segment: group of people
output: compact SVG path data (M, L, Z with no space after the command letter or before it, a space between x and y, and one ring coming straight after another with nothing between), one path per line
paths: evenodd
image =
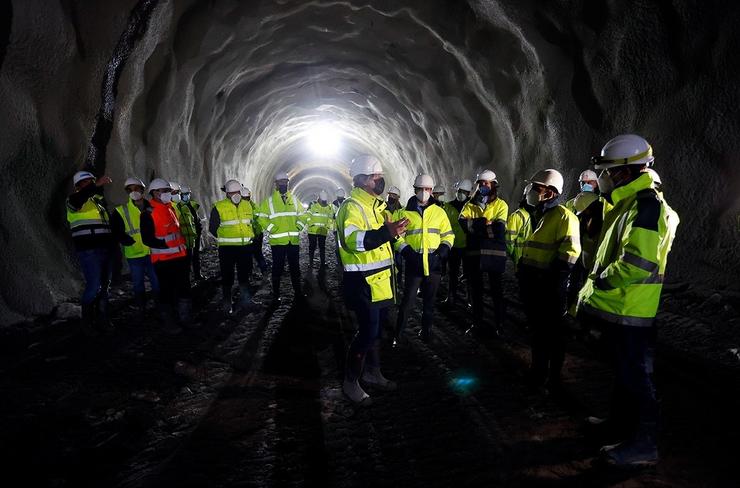
M454 184L454 199L445 202L446 189L425 173L412 181L413 195L403 204L399 187L386 188L383 165L375 156L361 155L349 164L353 187L347 199L343 189L337 189L334 202L324 190L306 207L289 189L290 179L287 173L277 173L273 192L258 205L251 200L251 191L235 179L221 187L226 197L212 205L208 228L218 244L224 312L231 315L262 309L249 290L254 259L267 286L267 264L261 249L265 233L272 253L272 307L281 304L280 281L287 260L296 304L305 305L299 261L300 234L305 230L309 237L309 264L313 268L317 248L320 268L326 267L326 237L334 231L346 305L357 315L358 331L349 346L342 390L353 403L366 406L371 400L363 386L391 391L398 386L381 373L381 332L392 306L398 308L392 346L399 346L418 295L423 301L420 336L423 341L431 341L437 291L444 274L448 275L448 291L442 302L450 307L470 304L472 319L466 333L499 336L506 314L501 280L509 258L513 263L532 341L528 384L551 391L559 388L567 335L566 314L578 317L588 328L597 328L611 345L617 376L610 419L589 419L603 431L629 435L628 441L603 448L604 459L616 465L651 464L657 460L656 436L657 406L651 377L654 325L667 259L679 219L664 200L650 145L640 136L629 134L611 139L579 178L580 192L567 202L563 200L564 178L556 169L540 170L525 182L522 197L513 213L501 196L497 176L490 168ZM110 329L107 301L112 245L121 244L129 264L137 304L143 311L146 304L144 280L147 276L158 301L165 331L173 333L195 325L191 318L190 271L200 280L199 250L201 233L199 206L192 198L189 188L155 178L147 187L134 177L124 183L130 201L107 214L101 190L111 179L82 171L74 176L75 191L67 200L67 216L87 286L81 298L85 328ZM484 306L485 276L493 306L492 314ZM234 301L235 269L240 288ZM468 293L459 293L463 279Z

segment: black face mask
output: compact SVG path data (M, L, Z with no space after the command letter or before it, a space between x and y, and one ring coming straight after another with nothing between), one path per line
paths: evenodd
M288 190L288 185L284 185L280 184L282 185L278 185L278 190L281 194L285 194Z
M380 178L374 181L374 191L376 195L379 195L383 193L385 189L385 181L383 177Z

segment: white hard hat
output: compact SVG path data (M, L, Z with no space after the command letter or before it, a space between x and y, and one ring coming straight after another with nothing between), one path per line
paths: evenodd
M442 194L446 193L446 189L444 186L440 185L435 185L432 191L433 194Z
M554 169L539 170L529 181L531 183L535 183L555 189L558 194L562 194L564 181L562 174L558 171Z
M130 185L137 185L146 188L146 186L143 181L138 178L134 177L131 177L127 178L124 184L124 188L128 187Z
M226 193L239 192L241 191L242 185L240 182L234 179L232 179L227 181L224 185L223 189Z
M88 179L95 179L96 177L91 173L87 171L78 171L73 177L73 183L75 186L81 181Z
M476 176L476 181L485 181L494 182L498 183L497 180L496 174L491 170L486 169L480 173Z
M471 192L472 190L473 185L470 179L462 179L458 184L458 190L462 190L464 191Z
M420 174L415 178L413 187L418 188L430 188L434 187L434 182L431 176L424 174Z
M180 189L181 193L191 193L191 189L188 185L184 185L184 184L180 186Z
M350 165L350 176L353 178L358 175L364 175L383 174L382 166L379 160L375 157L371 155L360 155L353 159Z
M319 194L319 199L323 201L327 201L328 199L328 192L324 191L326 190L321 190Z
M341 188L338 188L335 193L335 196L338 197L345 197L346 195L345 190Z
M170 185L173 191L180 191L180 187L179 183L175 182L170 182Z
M149 185L149 190L151 191L158 190L169 189L171 190L172 188L169 182L161 178L155 178Z
M646 172L650 175L652 179L655 184L662 185L662 181L660 176L655 170L651 168L647 168L645 172Z
M599 197L595 193L591 192L581 192L575 197L574 202L574 206L576 215L580 214L588 208L591 204L599 199Z
M242 187L240 191L241 196L245 198L247 197L251 197L251 191L250 189L246 187Z
M602 149L600 155L591 159L596 169L607 169L615 166L628 165L650 165L654 160L652 148L645 139L638 135L632 134L624 134L616 137L607 142Z
M401 192L399 188L395 186L390 186L387 192L389 194L394 194L400 196Z
M288 180L290 179L288 174L285 172L281 172L276 174L274 179L275 181L284 180Z
M579 181L596 181L598 178L597 174L594 171L590 170L584 170L579 176Z

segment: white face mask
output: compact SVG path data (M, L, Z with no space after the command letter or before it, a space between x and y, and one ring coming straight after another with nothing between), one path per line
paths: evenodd
M429 199L431 195L431 192L423 190L418 190L415 194L415 195L417 199L420 203L426 203Z
M445 200L443 195L440 195L435 197L435 199L441 203L443 203Z
M161 193L160 195L160 199L162 203L166 204L170 203L173 199L173 195L170 193Z
M458 191L456 197L459 202L463 202L467 200L468 199L468 195L464 192L462 191Z
M175 203L177 203L181 202L181 195L179 194L172 194L171 197L171 201Z
M132 201L137 201L142 199L143 197L142 193L137 191L134 191L130 193L129 196Z
M236 194L231 195L230 200L236 205L238 205L240 202L242 198L240 194L236 193Z
M531 206L535 206L539 204L540 202L540 195L536 190L532 189L531 189L527 192L526 196L526 200L527 204Z
M598 178L598 185L601 193L609 195L614 189L615 185L613 180L607 171L603 170Z

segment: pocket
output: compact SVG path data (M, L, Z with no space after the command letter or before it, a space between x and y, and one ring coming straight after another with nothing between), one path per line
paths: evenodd
M365 277L365 279L370 288L371 296L371 300L373 303L391 299L393 298L393 294L391 278L391 269L387 269Z

